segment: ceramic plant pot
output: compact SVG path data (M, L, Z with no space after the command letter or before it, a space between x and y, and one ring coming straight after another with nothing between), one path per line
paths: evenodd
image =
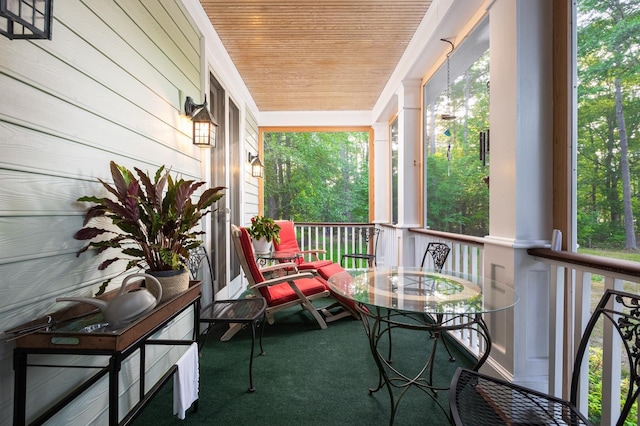
M187 290L189 286L189 272L186 268L181 270L159 271L153 271L147 270L146 273L156 278L160 282L162 289L162 296L159 303L163 303L171 299L177 295ZM150 292L156 296L155 292L155 286L149 285L147 287Z
M264 237L263 237L258 240L252 239L252 243L256 254L267 254L271 252L271 249L272 243L267 241Z

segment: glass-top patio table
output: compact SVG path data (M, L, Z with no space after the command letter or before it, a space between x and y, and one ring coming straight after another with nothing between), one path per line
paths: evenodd
M271 262L279 263L288 262L294 262L303 256L297 252L271 251L267 253L256 253L255 255L259 265L261 266L265 266Z
M328 281L332 290L354 302L360 314L369 341L370 349L379 371L379 381L377 387L370 389L370 393L378 392L384 385L388 389L391 405L390 425L392 426L398 405L408 388L414 386L422 390L434 400L450 422L448 401L438 401L438 391L449 389L448 385L434 383L433 372L438 342L442 341L451 361L455 361L441 332L465 330L475 334L484 342L476 342L484 349L473 369L478 370L488 357L491 349L491 339L483 315L512 307L519 300L514 290L505 284L478 276L472 276L451 272L442 272L420 268L406 267L378 268L350 270L333 275ZM433 339L430 350L426 350L424 365L414 373L400 372L401 362L392 363L392 329L406 329L428 332ZM394 396L394 388L400 390L397 400Z

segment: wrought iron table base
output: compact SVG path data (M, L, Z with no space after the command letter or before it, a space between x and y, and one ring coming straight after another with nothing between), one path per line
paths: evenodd
M379 374L378 386L369 389L370 396L386 386L390 397L391 409L389 425L393 425L398 406L407 391L413 386L425 392L441 409L450 423L451 421L448 400L442 404L438 399L438 391L449 390L449 386L439 387L434 384L433 375L438 343L444 332L466 329L471 330L476 330L485 342L485 350L473 368L476 372L488 357L491 347L491 341L488 329L481 314L458 314L445 319L442 314L435 315L434 322L429 321L425 316L419 314L402 312L356 302L356 308L360 313L369 343L370 349L377 366ZM391 357L392 347L392 330L395 328L430 332L433 338L433 345L424 364L416 375L412 377L399 371L392 363ZM386 336L388 340L388 353L386 357L380 352L379 343ZM396 399L394 389L402 389Z

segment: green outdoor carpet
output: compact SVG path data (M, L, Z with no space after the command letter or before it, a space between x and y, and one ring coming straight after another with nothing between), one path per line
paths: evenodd
M321 330L308 312L296 307L277 313L275 325L266 325L263 342L265 356L260 356L257 340L253 369L255 393L248 393L248 365L252 331L247 327L225 343L218 339L226 328L215 326L207 340L200 357L200 398L198 411L189 410L184 421L172 414L172 380L167 383L133 423L135 425L275 425L388 425L391 410L388 390L384 387L370 396L367 388L377 386L378 374L361 321L351 318L346 318L329 324L327 329ZM448 425L446 417L427 393L412 387L403 398L396 414L394 425ZM428 333L396 329L393 334L393 364L401 367L416 363L429 352L433 342ZM440 344L434 380L438 385L447 386L457 366L472 366L468 355L452 347L456 362L451 362ZM441 391L436 398L448 408L448 391Z

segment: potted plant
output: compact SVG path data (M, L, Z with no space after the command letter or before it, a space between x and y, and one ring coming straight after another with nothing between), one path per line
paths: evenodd
M262 216L254 216L251 220L251 224L247 229L248 234L252 237L254 248L257 254L270 253L272 241L280 242L279 235L280 227L273 219Z
M163 285L163 301L188 288L189 273L185 266L190 251L203 243L197 238L203 231L194 231L201 218L212 211L210 207L223 196L223 187L206 188L195 203L191 200L192 194L205 183L170 176L170 171L161 166L152 177L138 168L134 168L136 175L126 168L111 161L110 169L113 180L113 186L98 178L113 198L101 198L94 196L82 196L78 201L97 203L88 209L82 228L73 236L78 240L92 240L78 252L77 256L91 248L97 249L96 254L112 248L119 249L128 261L125 270L136 268L145 269L148 274L161 278L167 275L173 278ZM97 267L102 271L122 258L115 256L104 261ZM110 279L101 284L98 294L103 293ZM86 226L95 223L100 226ZM104 218L110 220L106 224Z

